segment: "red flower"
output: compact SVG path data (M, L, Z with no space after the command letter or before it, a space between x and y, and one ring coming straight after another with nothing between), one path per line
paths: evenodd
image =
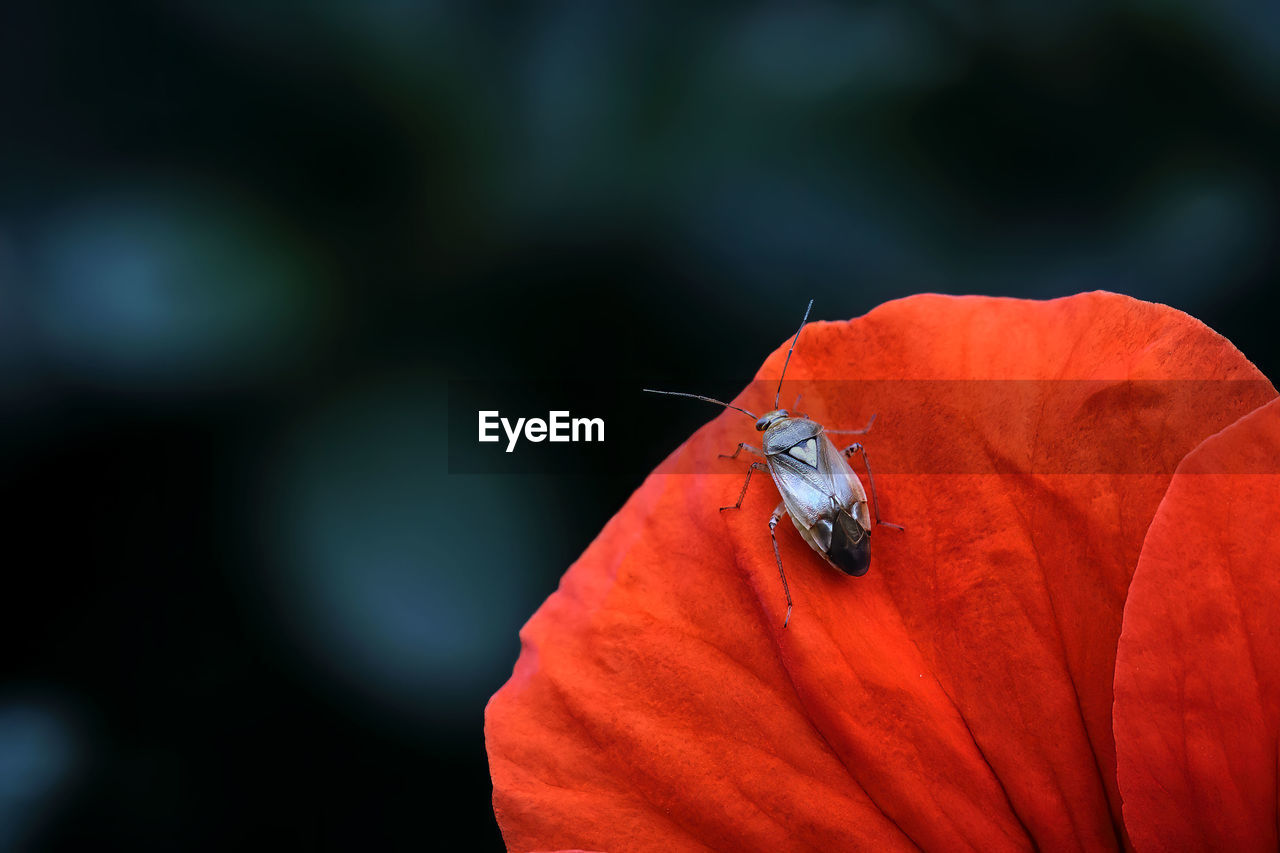
M886 304L855 321L806 326L788 371L810 416L831 428L854 428L879 415L868 444L884 517L907 530L873 532L871 573L854 579L831 570L785 522L777 537L796 606L788 629L781 628L785 606L766 523L779 495L767 476L754 477L740 512L719 512L738 495L746 465L715 458L757 435L743 415L726 410L678 449L613 518L522 632L523 650L512 677L487 708L486 731L498 821L511 850L1020 849L1118 849L1125 841L1112 730L1112 686L1125 597L1149 526L1178 462L1203 439L1276 396L1274 390L1229 343L1184 313L1112 294L1096 293L1047 302L923 295ZM737 400L745 408L770 409L774 387L766 380ZM776 383L786 347L768 358L758 377Z
M1276 850L1280 721L1280 554L1275 544L1280 501L1280 401L1274 401L1206 441L1182 462L1150 527L1126 605L1115 678L1115 730L1126 825L1138 850Z

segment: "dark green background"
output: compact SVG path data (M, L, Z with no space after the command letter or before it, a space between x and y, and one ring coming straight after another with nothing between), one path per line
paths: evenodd
M481 730L483 703L511 672L519 627L654 463L714 411L638 396L630 418L652 425L601 475L447 476L446 383L456 379L579 380L733 395L795 326L810 296L818 319L851 318L892 297L928 290L1047 297L1103 287L1174 304L1220 330L1272 377L1280 364L1274 336L1280 134L1280 6L1263 2L946 2L817 3L211 2L7 3L0 15L0 460L5 552L0 611L0 850L223 849L270 841L285 848L424 849L451 835L466 849L498 848Z

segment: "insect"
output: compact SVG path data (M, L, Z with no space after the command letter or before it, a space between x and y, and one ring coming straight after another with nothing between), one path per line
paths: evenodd
M873 526L868 511L867 493L847 460L854 454L860 454L867 471L876 525L902 530L901 526L880 520L875 485L865 448L857 442L838 450L828 436L832 434L866 435L876 419L874 414L864 429L831 431L805 416L778 407L783 377L814 302L810 300L801 324L792 341L779 382L773 409L759 416L731 404L700 395L650 389L645 392L698 399L740 412L756 420L755 428L763 433L762 449L743 442L730 454L720 454L721 458L737 459L743 449L765 460L752 462L735 505L720 507L720 511L740 509L753 473L768 469L782 497L768 524L787 605L783 628L788 626L793 604L779 552L775 529L781 517L789 515L801 537L835 569L855 577L864 575L870 567L869 537Z

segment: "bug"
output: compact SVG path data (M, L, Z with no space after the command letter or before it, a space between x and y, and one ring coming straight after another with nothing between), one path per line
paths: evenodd
M737 459L743 449L766 460L752 462L735 505L720 507L720 511L740 509L754 472L768 469L783 499L769 520L769 530L787 604L783 627L788 626L793 604L779 552L775 530L780 519L788 514L801 537L832 567L847 575L862 577L870 568L869 538L873 527L868 508L867 494L847 459L855 453L860 455L868 475L875 525L902 530L900 525L881 521L873 476L864 446L857 442L838 450L828 436L832 434L866 435L877 417L873 415L865 428L853 430L828 430L805 415L793 414L778 405L787 366L814 303L811 299L787 354L772 410L760 415L710 397L688 393L642 389L650 393L694 398L735 410L756 420L755 428L763 433L761 449L742 441L732 454L720 454L721 458Z

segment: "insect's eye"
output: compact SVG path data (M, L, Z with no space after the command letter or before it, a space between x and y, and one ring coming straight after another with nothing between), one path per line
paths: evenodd
M784 410L778 409L769 412L760 417L756 424L757 431L764 431L775 421L788 417L788 413Z

